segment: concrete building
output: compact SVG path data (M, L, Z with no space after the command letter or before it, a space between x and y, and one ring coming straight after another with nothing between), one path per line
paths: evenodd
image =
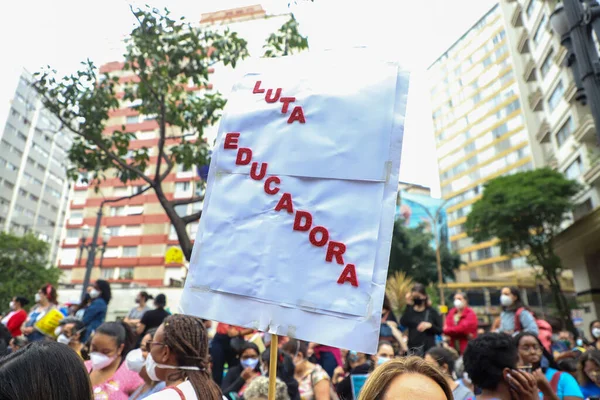
M527 100L525 118L531 140L539 148L538 152L541 159L535 166L547 165L564 173L566 177L579 181L583 188L573 199L576 205L571 221L565 224L565 229L555 241L555 249L566 267L572 271L579 304L584 307L583 314L584 324L600 315L600 210L600 149L597 144L596 130L588 105L583 105L578 100L582 94L570 69L566 67L567 50L560 43L560 38L550 30L550 16L558 2L527 0L512 1L502 0L500 4L508 29L511 51L515 54L514 62L518 77L519 89Z
M112 282L115 287L150 287L181 286L188 270L186 264L165 263L165 253L171 247L178 247L177 236L153 191L149 192L129 200L113 203L103 208L102 229L110 228L111 234L100 268L100 253L96 258L95 266L92 272L92 280L102 278ZM125 186L116 179L107 179L101 186L98 193L80 181L74 185L66 226L66 236L62 244L60 266L63 270L62 282L68 287L83 283L87 253L79 263L79 246L82 227L95 225L97 212L103 199L117 198L132 194L143 186L142 180ZM258 56L267 37L289 19L289 15L270 16L258 5L202 15L200 25L214 26L218 29L227 27L248 41L250 55ZM156 147L158 143L158 125L156 121L130 108L131 104L122 101L121 108L111 111L106 131L125 125L127 131L136 132L136 140L131 142L130 149L140 148L144 146L155 150L151 157L156 157ZM175 168L163 183L163 189L169 199L182 199L191 198L203 190L203 185L195 170L185 172L180 168ZM206 88L188 87L188 90L202 92L219 90L226 98L242 66L234 70L217 64L211 71L210 85ZM123 62L113 62L102 66L101 71L119 77L120 82L129 82L137 78L123 68ZM201 202L176 207L179 215L189 215L202 209ZM205 130L205 136L209 143L213 143L218 128L214 126ZM187 225L190 238L195 238L198 222Z
M32 76L27 71L23 71L14 94L4 129L0 133L0 229L20 235L30 231L49 243L50 249L48 256L51 263L56 262L69 194L69 184L66 176L67 162L67 152L72 143L70 134L61 128L60 122L44 108L38 95L31 86Z

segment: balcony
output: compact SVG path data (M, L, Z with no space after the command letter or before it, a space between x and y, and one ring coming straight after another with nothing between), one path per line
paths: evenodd
M596 132L594 123L593 118L590 113L581 118L578 125L573 134L575 139L580 142L585 142L596 143Z
M534 111L542 111L543 109L543 96L541 90L542 89L537 88L534 92L530 94L528 98L530 107Z
M576 95L578 90L574 82L571 82L565 91L564 96L565 100L569 103L570 103L577 97Z
M550 154L552 155L547 156L545 160L547 166L555 170L558 168L558 162L556 157L554 154Z
M535 63L530 57L524 68L524 73L523 78L524 76L525 81L530 82L534 81L537 78L535 69L536 65Z
M589 170L585 172L584 177L585 182L589 184L589 185L593 185L599 181L600 181L600 158L596 158L595 162L592 164Z
M529 49L528 34L526 30L523 30L519 38L517 45L517 49L519 53L524 54L529 52Z
M541 124L536 135L536 139L537 139L539 143L548 143L550 138L550 126L548 122L544 119Z
M512 26L516 28L519 27L523 26L522 11L522 7L521 5L517 3L511 17L511 22Z

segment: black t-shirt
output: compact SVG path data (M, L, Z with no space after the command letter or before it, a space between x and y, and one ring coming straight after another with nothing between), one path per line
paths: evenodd
M414 310L413 306L407 306L401 318L400 322L404 327L408 328L408 343L409 353L414 350L423 346L420 350L423 352L422 356L426 351L435 346L435 336L442 334L443 329L442 325L442 321L440 316L435 309L428 307L423 311L419 312ZM422 332L418 331L417 328L421 322L428 322L432 324L431 328Z
M140 322L142 324L145 326L144 332L143 332L141 337L143 337L149 329L158 328L162 323L164 319L171 315L168 312L161 308L158 308L153 310L147 311L143 316Z

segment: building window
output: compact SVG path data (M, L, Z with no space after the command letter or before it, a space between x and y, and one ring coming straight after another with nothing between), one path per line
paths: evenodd
M564 94L564 87L561 79L554 90L550 96L548 100L548 104L550 111L554 111Z
M478 260L482 260L487 259L492 257L492 251L490 247L486 247L488 248L485 248L477 250L477 258Z
M186 192L190 190L191 186L191 182L187 181L188 182L177 182L175 185L175 191L178 192Z
M133 268L120 268L119 270L118 279L121 280L132 280L133 278Z
M533 40L536 45L538 44L541 37L544 29L545 29L547 22L545 14L544 14L537 28L533 37Z
M526 9L526 14L529 19L535 9L536 4L536 0L530 0L530 1Z
M104 258L115 258L119 257L120 254L119 249L118 247L107 247L104 254Z
M140 215L143 213L144 207L142 206L129 206L127 211L127 215Z
M127 116L126 118L126 122L127 124L131 124L138 123L140 118L139 119L139 115L134 115L136 116Z
M188 205L186 204L182 204L184 205L178 205L174 207L175 210L178 216L183 217L187 215L188 215Z
M548 53L542 64L540 68L540 70L542 78L546 76L546 75L549 71L553 63L554 50L551 48ZM534 2L534 0L531 1Z
M583 167L582 164L581 159L579 156L574 162L569 165L565 171L565 176L569 179L576 179L581 175Z
M112 237L116 237L120 236L121 226L111 226L106 228L110 231L110 236Z
M68 229L66 235L67 238L79 238L80 234L80 230L78 229ZM39 218L38 221L39 223Z
M125 206L121 206L119 207L111 207L110 214L110 216L121 216L125 215Z
M102 279L107 280L113 280L115 275L115 268L105 268L101 269L101 275Z
M507 132L508 132L508 128L506 123L505 123L501 125L492 130L492 134L494 138L495 139L499 138Z
M141 235L142 231L141 225L126 225L128 226L124 226L123 232L123 236L137 236Z
M570 116L567 120L558 131L556 134L556 139L558 147L561 147L571 134L573 131L574 126L573 121L571 117Z
M125 257L137 257L137 246L125 246L124 248L123 246L123 251L122 256Z

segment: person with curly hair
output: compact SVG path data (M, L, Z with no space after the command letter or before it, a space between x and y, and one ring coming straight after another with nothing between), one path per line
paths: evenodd
M244 400L268 400L269 382L269 377L256 377L250 384L244 394ZM287 390L287 385L281 380L277 379L276 383L275 400L290 400Z
M222 395L219 386L212 380L209 370L208 335L201 319L190 315L176 314L166 318L157 330L152 341L147 344L150 350L147 356L145 364L146 373L153 381L165 381L167 388L146 398L153 400L178 400L182 399L193 400L222 400Z
M510 400L514 399L525 400L538 400L538 390L536 382L532 375L517 370L517 365L519 358L517 349L512 338L506 334L496 333L486 333L470 341L463 356L464 367L474 385L482 390L481 395L477 395L477 400Z

